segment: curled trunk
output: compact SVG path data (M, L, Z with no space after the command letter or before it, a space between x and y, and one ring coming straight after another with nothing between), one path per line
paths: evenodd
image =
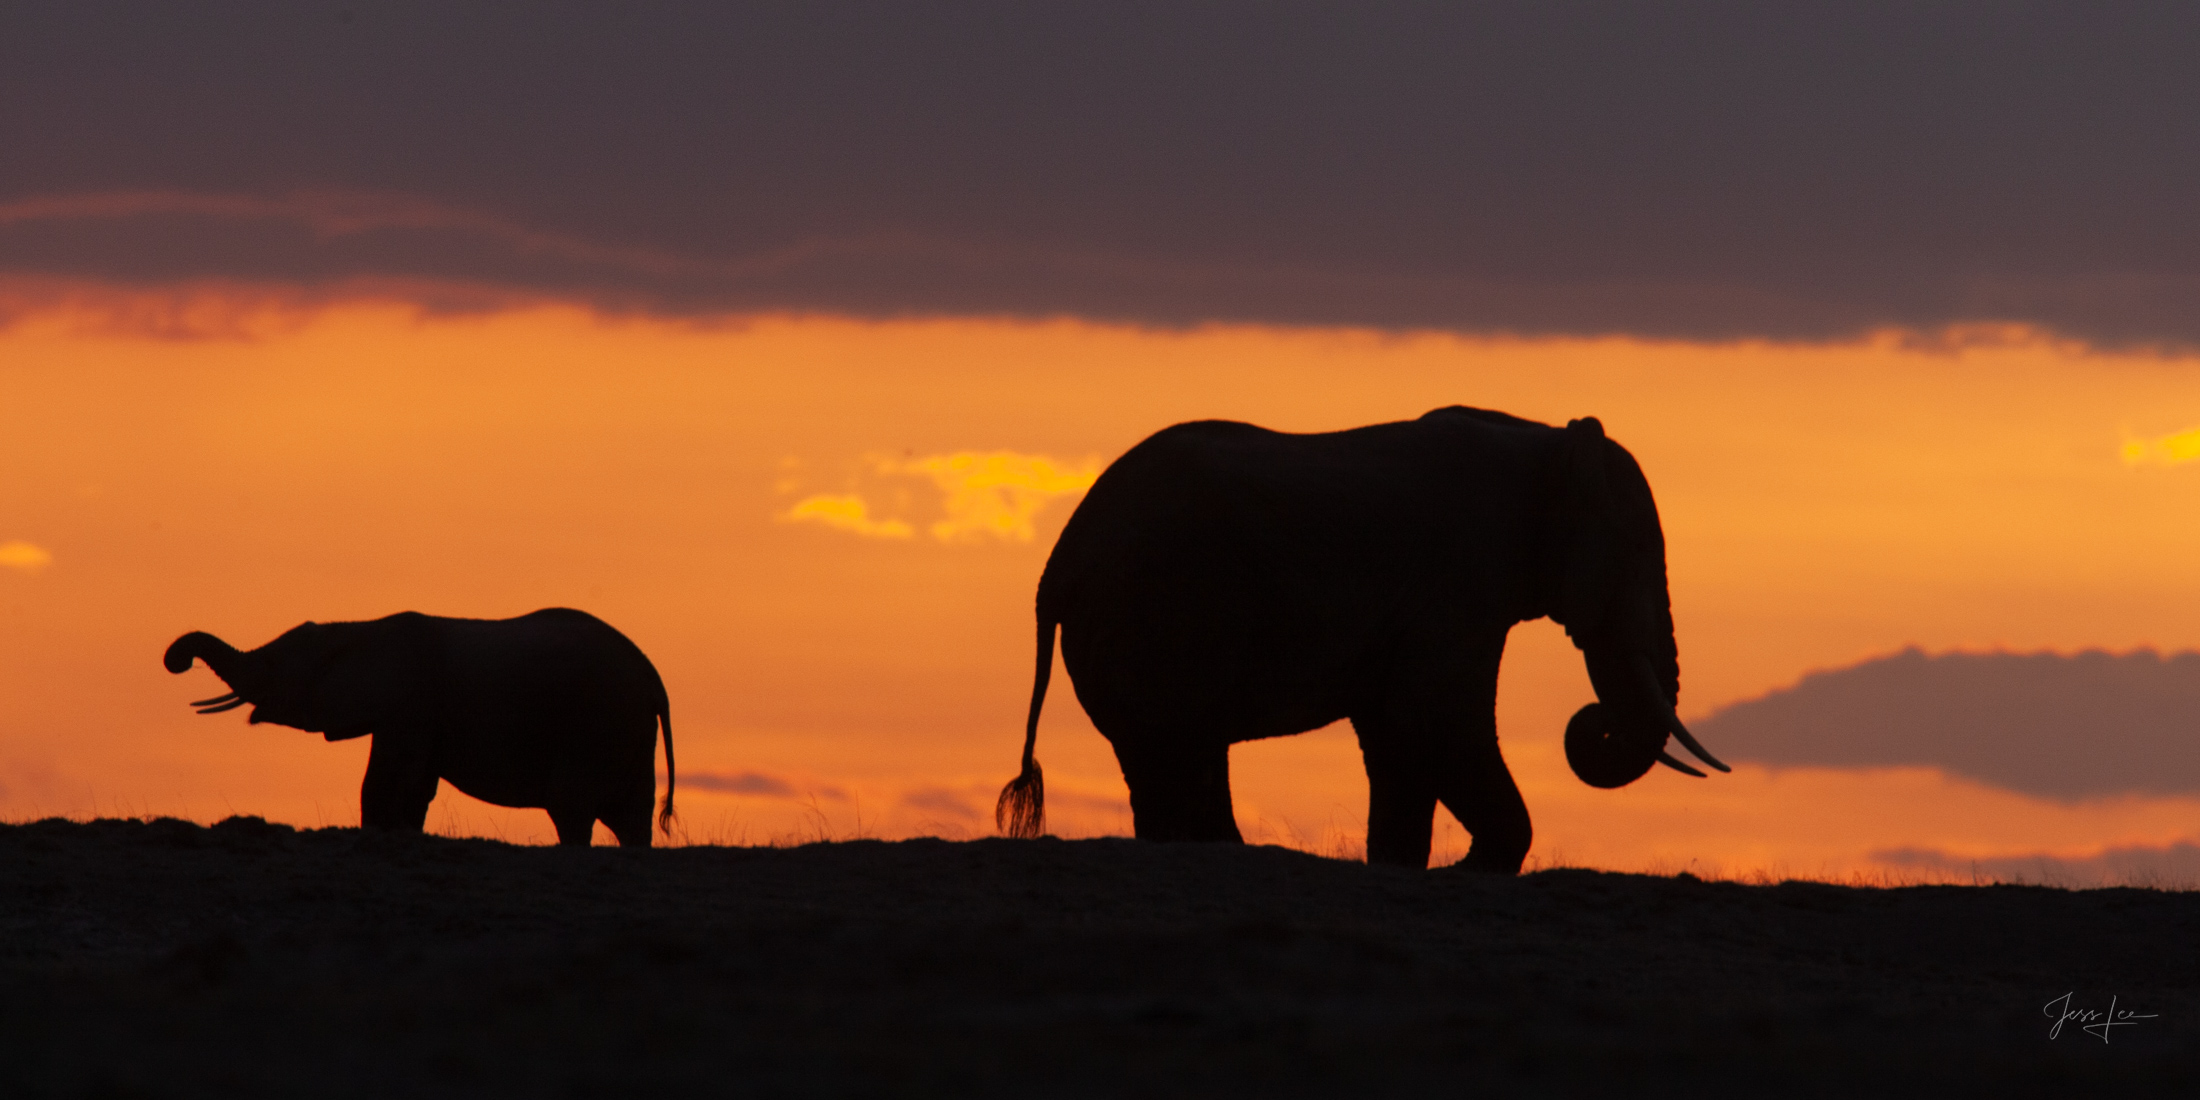
M1599 702L1584 706L1567 725L1565 744L1569 765L1584 782L1603 789L1624 786L1639 778L1655 765L1668 737L1664 717L1671 712L1671 703L1663 695L1649 661L1637 655L1594 647L1585 652L1586 664Z
M1566 725L1566 763L1581 780L1594 788L1623 788L1659 764L1703 780L1703 773L1665 752L1665 738L1676 737L1697 758L1723 773L1728 768L1693 738L1674 711L1674 694L1651 658L1588 650L1588 678L1597 690L1597 701L1580 709Z
M1603 653L1593 650L1587 654L1587 664L1599 701L1582 707L1568 724L1564 743L1569 765L1584 782L1603 789L1628 785L1659 763L1700 778L1704 774L1666 752L1668 736L1677 736L1687 750L1708 765L1721 771L1731 770L1701 746L1678 719L1673 698L1650 658Z
M1623 732L1614 721L1610 708L1600 703L1591 703L1580 708L1566 726L1564 746L1569 765L1579 779L1590 786L1609 789L1627 785L1644 775L1654 766L1663 747L1663 736L1646 749L1642 739Z

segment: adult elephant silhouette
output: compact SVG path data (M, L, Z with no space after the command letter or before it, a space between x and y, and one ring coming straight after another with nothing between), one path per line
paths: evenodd
M178 638L163 655L166 669L181 674L201 659L233 690L192 704L208 715L251 704L250 723L273 723L324 734L328 741L374 736L360 799L364 827L420 832L440 780L493 805L548 809L561 844L587 846L600 819L623 846L650 846L657 730L663 727L667 782L657 825L668 830L673 813L673 750L667 693L654 666L638 647L613 627L581 611L553 607L503 621L448 618L406 612L367 622L304 623L254 651L239 651L212 634L197 631Z
M1669 733L1709 766L1726 771L1677 720L1678 665L1657 507L1638 464L1589 417L1558 428L1490 411L1451 406L1409 421L1320 434L1285 434L1237 422L1203 421L1168 427L1133 448L1102 473L1067 524L1047 563L1037 593L1037 661L1021 774L1003 790L995 818L1010 836L1043 832L1043 782L1034 747L1059 625L1063 659L1081 704L1113 746L1130 792L1136 836L1149 840L1240 841L1228 784L1228 746L1237 742L1300 733L1349 717L1361 745L1370 791L1368 861L1426 867L1436 804L1441 802L1473 836L1465 868L1516 874L1532 841L1530 816L1498 749L1494 713L1500 656L1512 625L1546 615L1563 624L1583 654L1597 698L1570 721L1564 742L1571 767L1588 784L1610 788L1633 782L1658 762L1701 776L1665 751Z

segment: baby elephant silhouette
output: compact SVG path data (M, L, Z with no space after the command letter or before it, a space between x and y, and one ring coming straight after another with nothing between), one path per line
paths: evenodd
M176 674L203 660L230 688L229 693L193 703L204 715L252 705L250 719L321 733L330 741L374 736L361 795L361 823L366 827L420 832L440 779L482 801L509 807L544 808L550 813L562 845L589 845L595 821L603 821L622 846L650 846L657 728L662 724L668 781L657 825L669 831L673 810L673 749L666 689L647 655L613 627L582 611L554 607L507 620L448 619L409 611L369 622L303 623L256 650L240 651L204 631L182 635L165 651L164 666Z

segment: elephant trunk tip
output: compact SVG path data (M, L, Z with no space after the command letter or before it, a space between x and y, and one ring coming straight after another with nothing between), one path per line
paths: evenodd
M996 825L1001 832L1010 837L1027 839L1042 836L1045 831L1043 774L1035 758L1027 757L1022 773L1004 787L996 806Z
M164 653L163 665L171 674L179 674L189 670L196 659L209 658L213 655L235 653L234 648L215 636L205 632L190 632L176 639Z
M1626 728L1616 716L1613 708L1603 703L1590 703L1580 708L1568 723L1564 737L1565 754L1571 770L1586 784L1602 789L1615 789L1629 785L1651 770L1659 761L1666 736L1661 729L1653 742Z

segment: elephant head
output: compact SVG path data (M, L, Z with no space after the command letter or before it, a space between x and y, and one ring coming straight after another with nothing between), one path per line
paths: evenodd
M1562 624L1583 655L1598 702L1585 705L1568 724L1564 743L1570 766L1582 781L1604 789L1630 784L1659 762L1699 778L1704 774L1666 752L1668 737L1675 737L1702 762L1723 772L1731 770L1704 749L1677 718L1678 662L1667 584L1662 532L1649 484L1631 455L1606 437L1598 420L1585 418L1568 423L1565 438L1561 571L1554 618Z
M251 705L250 723L272 723L324 734L329 742L368 735L398 714L405 700L393 696L390 685L407 681L398 673L407 655L400 641L381 628L385 623L307 623L252 651L240 651L210 633L194 632L180 636L166 651L163 664L170 672L180 674L202 659L231 689L228 693L191 703L204 715Z

